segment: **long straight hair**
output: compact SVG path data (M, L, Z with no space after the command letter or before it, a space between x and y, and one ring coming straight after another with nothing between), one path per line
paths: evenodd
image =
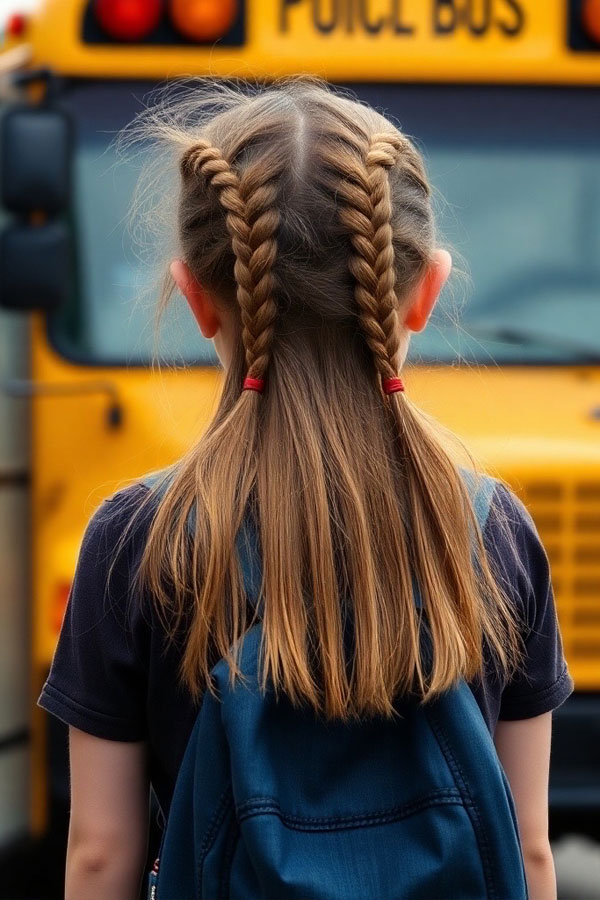
M421 156L410 139L376 111L314 80L293 79L260 89L213 87L193 88L185 101L153 113L150 130L174 146L179 168L178 231L181 254L204 289L232 313L238 332L215 416L199 441L169 471L150 499L156 506L138 572L139 585L154 598L170 636L185 633L180 675L195 697L211 685L210 670L215 658L226 657L235 680L243 635L251 624L235 540L247 514L255 521L263 564L258 606L263 625L261 659L263 684L331 719L393 714L395 697L410 694L425 702L463 680L482 675L487 654L500 672L512 670L519 656L518 624L501 584L489 564L461 469L422 412L401 392L385 394L382 380L397 376L403 350L402 307L431 264L436 243L431 191ZM264 380L264 391L242 390L245 376ZM431 660L422 659L423 629L429 634ZM168 303L172 285L167 285L160 308ZM415 584L423 607L414 605Z

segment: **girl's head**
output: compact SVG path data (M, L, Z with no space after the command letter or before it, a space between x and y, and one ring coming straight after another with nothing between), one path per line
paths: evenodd
M412 142L379 113L314 81L294 80L258 90L204 90L200 121L190 127L176 110L169 109L160 129L174 143L180 175L178 226L181 258L171 264L172 277L187 299L205 336L214 339L227 373L216 415L198 444L168 473L168 489L158 504L140 570L141 579L158 601L172 629L185 625L187 635L182 674L193 691L209 683L210 664L224 654L236 673L236 648L250 621L234 541L246 514L257 523L262 561L263 675L295 702L306 702L330 717L392 712L395 694L413 692L425 699L481 671L485 641L502 669L514 663L517 639L508 604L490 571L461 473L426 421L395 382L406 352L409 332L423 328L450 269L450 254L437 248L430 188L422 159ZM433 648L433 663L425 668L420 652L423 618L414 604L413 585L419 585ZM264 391L243 390L246 377Z
M285 336L293 332L297 357L309 352L308 366L320 345L342 340L355 345L358 331L368 344L377 373L383 378L394 376L405 353L407 329L422 329L451 266L448 252L436 249L429 185L420 156L411 141L374 110L337 95L314 83L293 82L252 97L238 95L238 102L208 121L201 134L180 158L182 185L179 218L182 257L170 269L178 287L186 296L205 337L214 338L223 363L243 353L250 376L265 378L271 354L278 357ZM299 343L299 331L310 337Z

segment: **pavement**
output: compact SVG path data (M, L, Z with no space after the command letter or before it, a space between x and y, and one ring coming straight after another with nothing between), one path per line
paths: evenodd
M553 853L557 875L559 900L600 900L600 843L579 835L567 834L553 844Z

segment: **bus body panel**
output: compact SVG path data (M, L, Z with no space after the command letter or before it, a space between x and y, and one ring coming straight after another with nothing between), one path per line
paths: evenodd
M592 52L573 52L568 43L568 4L563 0L497 0L475 4L467 0L372 0L368 3L342 0L334 4L318 0L245 0L245 39L241 46L230 46L225 41L202 45L141 44L130 46L85 42L82 38L84 5L80 0L46 0L32 24L34 64L50 66L66 75L93 77L162 78L185 74L261 78L309 72L333 80L400 81L434 81L598 84L600 73L600 54Z

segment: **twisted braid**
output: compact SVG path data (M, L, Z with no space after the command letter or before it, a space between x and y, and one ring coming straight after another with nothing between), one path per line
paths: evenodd
M343 180L339 193L345 202L340 211L341 222L348 228L353 251L348 265L355 280L355 295L362 329L373 355L377 370L382 379L395 378L399 348L399 334L397 323L396 271L392 224L392 206L388 172L397 162L401 153L406 152L406 174L426 193L430 192L426 179L415 161L413 149L408 139L397 133L377 133L371 136L364 164L352 154L342 157Z
M279 173L265 167L264 163L249 165L240 178L219 150L208 141L200 140L183 155L180 166L183 177L201 176L218 191L219 200L226 213L225 219L235 258L234 274L243 327L242 335L248 377L262 379L266 373L274 332L277 309L275 297L276 281L273 269L277 251L276 235L279 224L279 213L276 207L277 191L273 178Z

